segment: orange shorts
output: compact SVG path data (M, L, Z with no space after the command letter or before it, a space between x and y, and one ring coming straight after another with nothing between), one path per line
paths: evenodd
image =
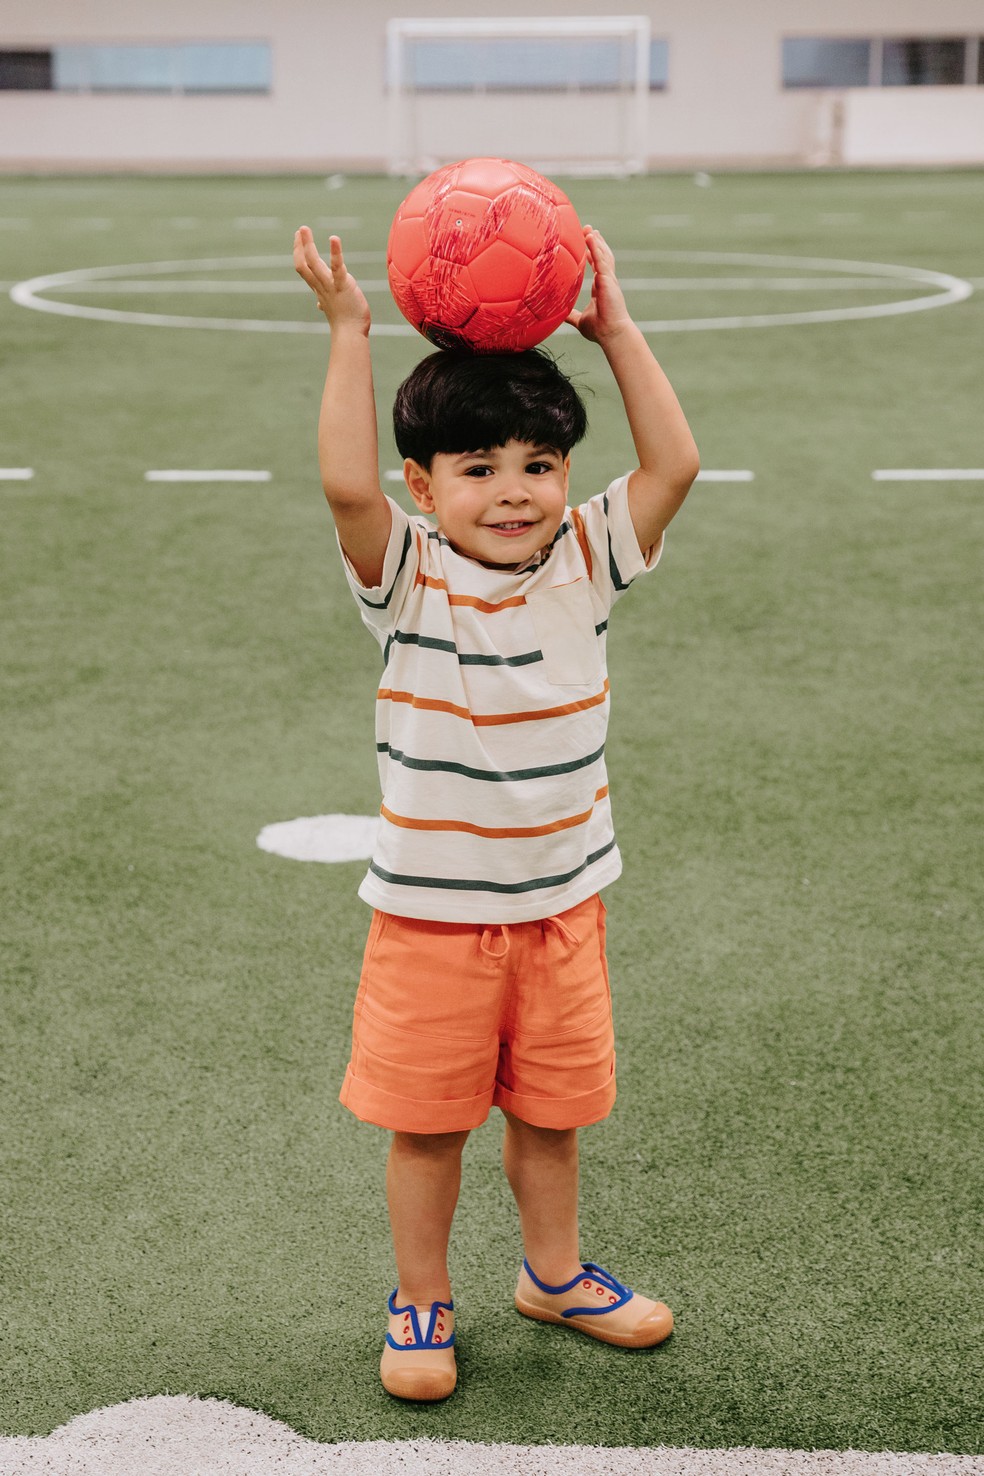
M481 1124L495 1105L533 1125L559 1129L588 1125L609 1115L615 1096L614 1055L611 1003L605 951L605 908L597 895L554 918L507 925L458 924L405 918L374 911L354 1011L352 1054L339 1099L359 1118L392 1130L422 1133L463 1131Z

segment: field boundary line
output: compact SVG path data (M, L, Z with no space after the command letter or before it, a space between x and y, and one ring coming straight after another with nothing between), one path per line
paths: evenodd
M328 1444L311 1441L265 1414L216 1399L179 1395L161 1395L133 1400L76 1417L46 1437L0 1437L0 1472L21 1476L42 1476L55 1470L69 1476L188 1476L189 1471L275 1476L289 1470L305 1476L980 1476L980 1462L972 1455L740 1448L541 1446L419 1439Z

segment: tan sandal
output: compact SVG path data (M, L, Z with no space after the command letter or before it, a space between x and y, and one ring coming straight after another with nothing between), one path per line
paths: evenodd
M396 1307L396 1290L389 1297L389 1327L380 1365L381 1380L388 1392L401 1399L433 1403L448 1397L455 1389L457 1376L454 1348L455 1341L453 1304L436 1301L427 1308L412 1306ZM422 1320L426 1320L426 1334L421 1329Z
M667 1306L637 1294L595 1263L582 1263L582 1274L562 1286L552 1286L541 1281L524 1258L515 1297L515 1305L523 1315L546 1322L568 1326L607 1343L628 1348L652 1347L664 1341L673 1330L673 1314Z

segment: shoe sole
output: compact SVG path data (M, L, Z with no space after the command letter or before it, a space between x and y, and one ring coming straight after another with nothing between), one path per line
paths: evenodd
M535 1320L572 1329L610 1345L626 1348L645 1348L658 1346L670 1336L673 1330L672 1313L666 1330L658 1329L656 1337L646 1333L640 1338L639 1334L613 1333L595 1325L595 1318L564 1317L555 1312L525 1301L517 1296L514 1304L521 1314Z

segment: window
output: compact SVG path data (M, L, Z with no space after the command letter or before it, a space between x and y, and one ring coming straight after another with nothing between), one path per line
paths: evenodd
M787 38L782 40L782 81L784 88L947 85L975 85L984 83L984 45L978 37L914 38Z
M209 42L173 44L67 45L44 51L0 52L0 88L50 90L73 92L154 93L265 93L271 90L271 49L267 42Z
M50 52L38 50L1 50L0 55L0 90L50 90L52 83L52 61Z
M958 85L964 83L966 42L962 37L933 40L902 40L886 39L883 43L882 84L888 86L936 85Z
M616 38L576 39L484 37L480 39L414 39L407 48L407 83L416 92L547 91L615 91L625 86L631 74L632 50ZM668 47L666 40L653 40L650 45L650 88L659 90L667 85Z
M783 83L784 87L855 87L868 85L871 65L871 41L861 39L786 38L782 42L782 61Z

